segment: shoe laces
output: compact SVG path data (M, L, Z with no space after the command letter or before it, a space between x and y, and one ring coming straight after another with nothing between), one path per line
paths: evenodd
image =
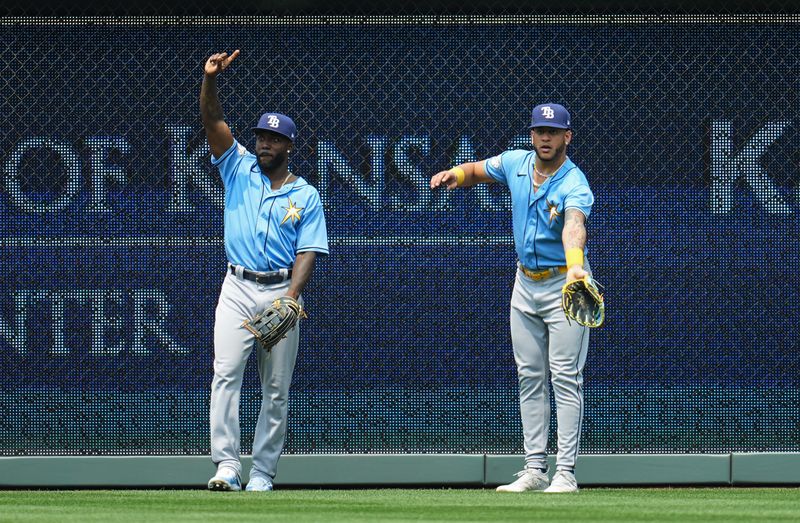
M539 471L535 469L526 468L514 474L518 478L522 478L530 474L535 474L539 473Z

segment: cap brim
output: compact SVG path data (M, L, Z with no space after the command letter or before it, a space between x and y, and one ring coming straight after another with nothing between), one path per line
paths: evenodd
M539 127L548 127L553 128L564 129L568 130L572 128L559 124L545 123L547 124L535 124L530 126L529 129L533 129Z
M255 132L254 133L258 131L274 133L285 137L292 141L295 141L292 137L288 135L271 128L252 127L252 132Z

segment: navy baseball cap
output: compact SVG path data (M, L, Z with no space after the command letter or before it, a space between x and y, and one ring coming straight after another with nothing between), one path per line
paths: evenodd
M283 135L293 141L294 141L297 135L297 129L295 124L292 119L285 115L278 113L264 113L260 118L257 125L251 129L254 131L268 131Z
M559 104L551 103L537 105L532 111L531 123L530 128L541 127L548 127L564 129L571 129L571 118L569 113L565 107Z

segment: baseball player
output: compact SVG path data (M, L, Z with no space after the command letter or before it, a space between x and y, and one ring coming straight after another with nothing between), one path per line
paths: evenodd
M200 99L201 114L212 156L212 162L219 170L225 190L224 237L228 266L216 311L214 342L214 371L210 407L211 457L218 471L208 482L209 490L232 491L241 490L239 409L240 393L246 362L255 345L253 334L242 326L243 321L261 312L276 298L288 295L302 303L301 294L311 276L317 255L328 255L326 224L319 195L315 188L289 171L288 161L298 131L290 117L277 113L263 113L255 128L255 155L236 141L224 119L217 91L216 78L240 54L237 49L232 54L220 53L210 56L205 63ZM253 441L253 462L246 491L272 491L278 461L285 441L288 392L298 351L299 331L297 325L271 351L257 348L257 361L262 390L262 401Z
M513 232L518 261L517 273L511 300L510 323L512 341L518 376L521 418L524 432L525 466L514 482L497 488L499 492L543 491L548 493L575 492L578 488L574 474L583 414L582 371L586 359L589 339L588 328L568 321L561 307L562 286L566 283L588 276L591 270L585 256L586 232L585 223L590 213L594 198L583 172L568 158L566 151L573 137L570 115L563 106L552 103L535 106L529 130L534 151L520 150L508 151L487 160L463 164L438 173L431 178L430 187L468 187L481 183L501 183L508 186L512 200ZM548 438L550 414L549 377L552 384L557 409L558 435L557 471L549 481L546 448Z

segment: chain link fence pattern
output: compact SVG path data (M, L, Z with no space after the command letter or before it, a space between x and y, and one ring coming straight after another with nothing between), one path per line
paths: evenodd
M571 109L576 133L569 155L585 171L597 199L589 225L589 259L607 294L607 325L593 332L585 375L586 408L582 453L701 453L800 450L798 318L798 183L797 65L800 19L792 15L566 15L456 16L367 16L47 18L3 18L0 27L7 57L2 69L0 244L3 272L0 320L0 455L93 455L208 454L208 397L213 361L213 312L225 269L221 185L210 161L197 108L203 61L213 52L240 48L243 54L220 78L221 102L237 140L252 148L251 126L266 109L291 115L300 128L291 168L318 188L324 201L332 254L319 262L305 298L311 317L302 324L300 352L291 395L287 453L521 453L522 437L507 312L516 263L511 232L510 200L503 187L482 187L454 193L430 193L427 178L444 167L528 146L527 121L536 102L555 101ZM260 396L254 365L249 366L242 397L242 452L249 452Z

